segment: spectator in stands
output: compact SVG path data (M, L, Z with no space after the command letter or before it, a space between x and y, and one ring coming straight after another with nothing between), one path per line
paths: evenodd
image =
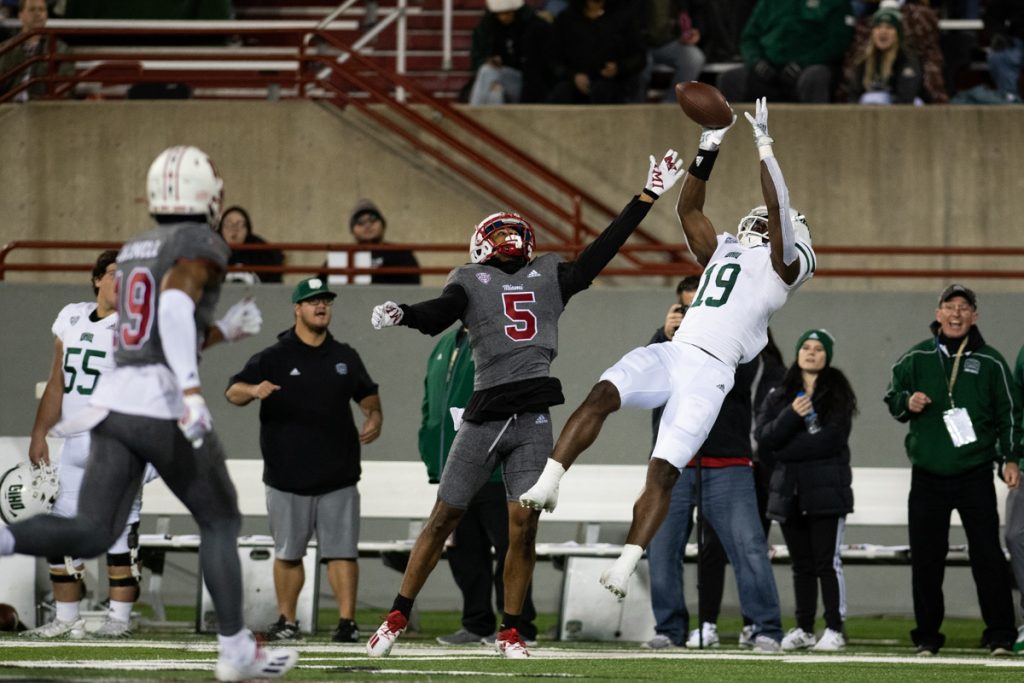
M230 403L241 406L260 400L260 444L264 464L267 510L275 546L274 581L280 618L266 631L269 639L288 640L300 638L296 606L305 578L302 560L314 531L339 611L339 622L331 637L334 642L358 642L359 630L354 620L358 580L358 568L360 445L370 444L380 435L382 422L381 405L377 388L358 354L351 346L336 341L328 330L335 296L324 281L315 277L302 280L292 292L294 326L280 334L276 343L251 357L241 371L230 379L225 395ZM364 417L362 428L357 432L348 402L357 402Z
M387 223L380 210L374 202L368 199L360 199L350 214L350 230L356 242L363 245L375 245L384 244L384 235ZM385 267L420 267L413 252L409 250L392 250L374 249L370 246L370 251L360 251L352 252L352 267L374 268ZM328 279L331 284L346 284L350 282L356 284L421 284L421 278L418 273L406 274L373 274L359 274L352 277L345 275L331 275ZM347 267L349 252L333 252L328 254L327 267Z
M504 604L504 565L509 543L507 499L500 465L473 498L447 545L447 556L453 577L463 596L461 627L457 632L437 638L439 644L452 645L494 642L496 619L494 604L501 611ZM426 466L430 483L438 484L461 421L463 412L473 391L475 368L467 327L461 326L440 338L427 362L419 439L419 452ZM531 591L528 587L519 632L528 645L536 643L537 631L534 621L536 614ZM492 587L495 601L491 602Z
M834 338L824 329L812 329L801 335L796 346L797 359L785 374L782 384L768 395L758 413L756 432L761 458L772 466L767 516L780 522L791 560L797 625L786 634L781 647L787 651L810 648L817 651L835 651L845 647L846 590L839 551L845 528L845 516L853 511L852 474L848 442L853 418L857 412L856 397L845 375L832 365ZM826 628L820 639L815 639L814 628L819 582Z
M245 244L266 244L266 240L253 233L250 216L242 206L232 206L223 213L218 228L218 232L232 249L228 265L275 266L281 266L284 261L284 254L279 250L249 250L239 249L234 245ZM277 283L282 282L282 274L267 272L256 273L248 272L229 272L226 281Z
M705 27L702 33L702 47L709 62L735 62L741 60L740 46L741 34L754 9L757 0L715 0L707 3L705 15Z
M826 103L830 101L833 83L843 56L850 44L851 32L845 21L850 9L849 0L759 0L742 34L741 49L744 65L722 73L717 86L730 102L749 101L762 97L777 101L792 101L806 103Z
M543 102L547 96L549 72L546 56L547 43L550 25L522 0L487 0L487 9L479 24L473 29L471 51L471 67L475 75L468 102L472 105Z
M45 60L34 63L24 70L14 71L18 65L34 58L48 55L51 38L47 38L40 33L27 38L18 46L0 55L0 87L0 96L34 78L42 78L48 75L50 66ZM45 28L48 17L48 10L45 0L20 0L18 7L18 16L22 26L19 36L32 34ZM14 101L23 102L47 94L48 88L46 82L37 82L22 90L14 96ZM69 61L58 62L57 73L61 76L68 76L74 72L74 64ZM69 48L62 41L56 40L56 50L57 54L66 54Z
M637 81L645 63L646 55L639 23L638 10L627 0L572 0L568 8L556 17L549 44L550 60L554 70L555 84L548 98L549 102L567 104L609 104L624 103L635 93Z
M1000 95L1008 102L1021 102L1019 86L1024 57L1024 4L1018 0L988 0L985 6L985 27L989 35L989 43L988 64L991 77Z
M899 11L894 8L881 8L873 15L871 37L854 61L854 73L847 86L848 98L851 103L871 104L907 104L924 103L920 96L923 80L921 69L916 57L909 53L902 45L902 20Z
M1010 488L1019 484L1021 406L1011 372L1001 354L986 343L977 327L977 300L974 292L960 284L951 284L940 294L930 337L914 346L895 363L885 399L892 417L911 426L905 445L912 467L908 522L916 628L910 633L920 655L936 654L946 641L940 630L944 616L942 584L949 541L950 515L955 508L959 513L970 549L969 558L985 625L982 641L994 655L1010 654L1016 634L1008 568L999 540L999 522L992 476L993 463L1004 462L1002 476Z
M533 0L531 4L546 20L551 21L567 8L569 0Z
M642 646L651 650L684 645L689 648L718 647L717 618L720 610L727 556L733 564L745 623L739 644L752 647L759 634L778 642L782 636L779 602L761 519L751 462L752 450L753 400L766 376L765 362L760 358L738 366L735 384L725 399L723 407L697 457L701 458L701 501L697 501L696 463L686 467L673 489L668 514L647 549L650 564L651 602L656 620L656 635ZM683 558L695 507L699 503L703 513L705 539L699 559L701 567L699 628L688 633L689 616L683 590ZM669 309L664 326L655 332L650 344L670 341L697 292L699 278L695 276L682 280L676 289L680 301ZM663 408L654 411L653 429L655 441Z
M705 62L704 53L698 45L701 41L704 22L705 0L645 0L645 36L647 47L647 61L639 82L639 102L646 101L646 90L655 66L667 66L673 69L671 84L698 80ZM674 87L668 87L661 98L665 102L675 102Z
M902 28L900 35L901 47L919 61L923 79L922 99L927 103L934 104L948 103L949 99L943 74L944 60L939 41L940 34L937 13L928 6L909 2L901 3L897 0L882 0L875 11L858 20L855 26L853 43L844 60L844 79L839 94L841 100L848 100L849 94L843 91L855 74L857 58L863 54L873 34L873 18L879 10L896 10L900 13Z
M1007 479L1009 490L1006 502L1005 527L1004 534L1007 548L1010 552L1012 568L1018 590L1024 587L1024 497L1022 497L1019 479L1012 483ZM1014 377L1019 391L1024 391L1024 346L1018 353L1015 364ZM1024 654L1024 624L1018 628L1016 641L1012 650L1017 654ZM1024 610L1024 591L1021 591L1021 605ZM1024 462L1018 460L1018 470Z

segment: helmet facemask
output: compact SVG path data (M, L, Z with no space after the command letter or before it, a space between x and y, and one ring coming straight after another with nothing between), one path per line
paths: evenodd
M528 222L519 215L511 212L501 212L487 217L476 226L470 244L470 259L472 263L485 263L498 254L510 259L520 258L527 263L532 257L535 245L534 231ZM494 238L500 231L505 231L505 238L500 242L495 242Z
M749 214L742 219L737 228L737 239L742 246L750 248L769 243L768 230L768 211L766 206L762 205L751 210ZM790 207L790 217L796 241L811 245L811 237L805 216L795 209Z

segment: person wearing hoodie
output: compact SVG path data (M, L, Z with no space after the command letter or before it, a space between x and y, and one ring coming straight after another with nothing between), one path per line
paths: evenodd
M232 250L228 265L271 266L281 266L284 262L284 255L279 249L239 249L237 245L266 244L266 240L253 233L251 217L242 206L232 206L222 214L217 231ZM253 283L257 281L264 283L282 283L282 274L270 272L242 272L234 271L228 273L226 280Z
M471 68L475 74L469 94L468 104L479 105L543 102L546 97L550 78L546 55L546 46L551 25L523 0L487 0L487 9L479 23L473 30L470 56Z
M999 465L1003 479L1011 489L1019 483L1021 405L1011 372L1002 355L985 341L977 327L977 299L974 292L961 284L951 284L940 294L930 337L912 347L894 365L885 401L893 418L910 425L905 445L912 467L908 522L916 628L910 633L919 655L935 655L946 641L940 630L944 616L942 584L949 541L950 516L954 508L959 513L970 549L970 562L985 626L981 641L996 655L1011 654L1016 635L1009 569L999 541L999 521L993 477L993 465Z
M295 640L301 636L296 614L298 598L305 580L302 560L314 531L339 611L339 622L331 637L334 642L358 642L359 632L354 617L358 580L357 549L361 503L357 486L360 476L360 446L373 442L381 434L382 416L378 389L354 348L335 339L328 330L336 294L318 276L301 281L292 292L295 325L278 335L278 341L250 358L242 370L231 378L225 394L228 401L239 407L260 400L260 446L263 459L268 516L275 547L274 580L280 617L265 633L269 640ZM365 419L358 432L348 402L356 402Z

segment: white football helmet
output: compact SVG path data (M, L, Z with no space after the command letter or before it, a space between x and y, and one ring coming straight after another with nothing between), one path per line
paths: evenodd
M162 151L151 164L147 177L147 188L149 211L152 215L206 216L211 225L215 225L219 218L223 200L223 182L211 160L202 150L192 146L175 146Z
M768 242L767 227L768 211L766 205L761 205L752 209L749 214L742 219L738 225L736 238L744 247L754 247ZM805 216L791 206L790 215L796 240L811 245L810 231Z
M470 259L472 263L484 263L497 254L514 257L523 256L527 261L531 260L535 246L535 239L533 227L521 215L511 212L500 212L491 215L482 220L474 229L470 244ZM501 244L495 244L490 237L494 232L511 227L516 233L508 237Z
M51 466L35 467L24 461L0 475L0 519L8 525L36 515L48 513L52 508L59 489L59 480L55 469Z

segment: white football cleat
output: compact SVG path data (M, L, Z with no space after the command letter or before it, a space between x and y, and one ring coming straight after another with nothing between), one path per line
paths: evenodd
M71 621L63 621L55 618L50 622L34 629L21 633L22 637L41 639L47 639L64 638L76 640L84 638L86 634L85 621L82 617Z
M393 610L386 619L368 641L367 646L367 654L371 657L382 657L388 655L398 637L406 628L408 620L399 610Z
M525 659L530 657L526 644L519 634L517 628L509 628L499 632L495 641L496 650L505 658L510 659Z
M225 682L234 682L252 679L266 679L283 677L296 664L298 657L298 652L290 648L265 648L257 645L254 658L250 662L244 663L239 663L228 660L222 656L218 659L215 669L215 676L218 681Z
M550 512L555 510L557 503L559 489L557 484L552 488L544 485L541 480L539 481L525 493L520 496L519 500L522 507Z
M130 621L124 621L108 616L98 629L90 633L91 637L104 638L126 638L130 637L132 632Z

